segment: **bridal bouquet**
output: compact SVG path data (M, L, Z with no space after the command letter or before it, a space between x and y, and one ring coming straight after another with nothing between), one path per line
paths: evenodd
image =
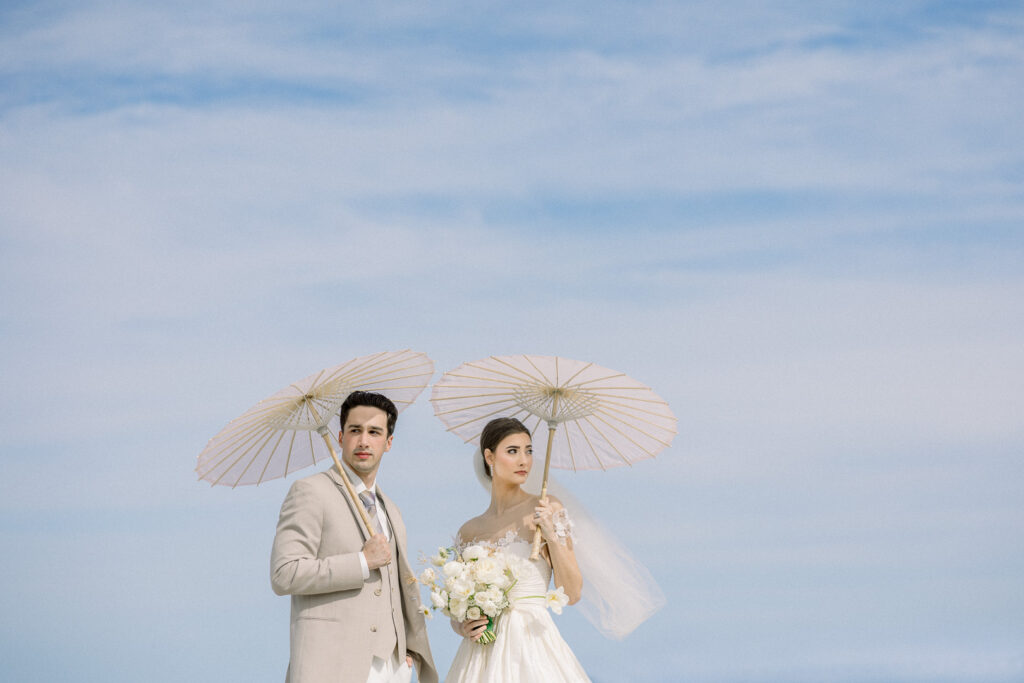
M453 547L439 548L437 553L429 558L431 564L439 569L427 568L421 574L418 581L430 590L430 607L460 621L488 618L488 626L478 642L488 644L495 640L494 621L510 604L508 592L516 584L515 562L518 558L503 552L480 545L469 545L459 552Z
M436 568L427 567L417 581L430 590L430 609L437 610L459 621L488 618L488 626L477 642L483 644L493 643L496 638L495 619L512 604L508 594L517 581L517 568L522 559L515 555L479 544L471 544L458 551L455 547L440 548L428 561ZM548 607L559 614L567 599L560 587L544 596L527 596L544 598ZM425 608L424 613L429 617L429 610Z

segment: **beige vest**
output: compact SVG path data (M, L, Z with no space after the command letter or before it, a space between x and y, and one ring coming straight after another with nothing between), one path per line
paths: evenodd
M374 585L373 592L375 596L381 598L380 623L370 627L377 630L374 640L373 655L385 659L389 658L397 648L399 652L405 652L405 634L399 578L396 563L398 552L395 533L392 526L389 545L393 562L376 570L371 570L370 580ZM378 504L382 503L378 497Z

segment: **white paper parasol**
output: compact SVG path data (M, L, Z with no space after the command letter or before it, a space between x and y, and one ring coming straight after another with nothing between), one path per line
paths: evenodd
M518 417L538 439L543 428L548 432L542 495L546 495L549 467L576 470L613 468L652 458L669 446L676 433L676 419L666 402L646 386L622 373L590 363L551 356L516 355L492 357L466 363L444 374L434 386L431 398L435 413L448 429L467 442L478 443L483 426L493 417ZM535 551L539 546L539 529L535 539Z
M336 436L340 430L338 411L347 396L357 390L380 393L389 398L400 412L413 403L426 386L433 374L433 361L422 353L406 350L395 352L383 352L361 357L310 375L261 401L230 423L210 440L198 457L196 471L200 480L227 486L254 485L282 477L331 457L355 501L348 477L343 472L335 450ZM354 505L363 514L363 505Z

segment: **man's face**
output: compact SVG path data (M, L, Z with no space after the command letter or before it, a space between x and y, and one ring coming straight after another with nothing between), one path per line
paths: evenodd
M393 436L387 436L387 414L381 409L371 406L355 406L349 410L346 421L339 436L343 461L357 473L367 485L374 479L383 454L390 449Z

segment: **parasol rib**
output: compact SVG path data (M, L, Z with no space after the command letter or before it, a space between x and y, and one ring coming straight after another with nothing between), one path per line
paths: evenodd
M514 399L507 398L497 401L493 401L478 403L468 407L474 409L487 407L500 404L505 404L516 405ZM467 406L445 411L435 411L435 415L439 417L445 415L456 412L460 412L467 409Z
M574 471L578 471L577 469L574 450L573 448L572 441L566 434L566 443L569 454L571 469ZM566 424L565 427L566 433L570 429L570 424Z
M486 371L496 374L503 374L514 377L520 375L538 383L545 384L549 384L546 374L538 368L531 362L539 377L533 375L522 368L512 365L500 357L492 356L491 359L511 369L515 374L510 375L488 367ZM472 367L479 367L472 364L466 364Z
M582 419L587 422L587 424L591 426L623 461L626 464L631 467L633 463L630 459L623 454L616 444L603 433L591 420L589 416Z
M555 378L553 383L549 378L547 374L539 368L537 366L533 359L525 355L521 357L528 362L540 376L542 379L532 378L537 382L546 385L558 386L558 362L556 357L555 361ZM525 375L529 376L530 374L520 368L514 368ZM494 358L502 363L511 367L509 363L499 358Z
M473 418L463 423L448 428L447 431L451 431L456 432L460 429L468 425L493 416L501 412L501 410L497 410L490 413ZM528 412L521 409L512 415L514 415L521 411L524 412Z
M267 435L269 440L269 435L273 434L273 429L268 428L252 434L252 439L244 441L227 453L204 472L204 476L213 472L219 471L223 463L231 458L242 448L241 454L219 475L217 479L212 485L218 483L233 466L253 448L254 444Z
M658 437L640 428L629 422L622 420L617 414L601 410L597 410L594 415L598 416L605 415L617 421L636 432L645 436L652 440L657 442L666 447L670 445ZM615 428L613 424L602 418L598 418L610 427ZM652 453L644 449L651 457L655 457L656 453Z
M587 444L590 448L602 471L607 471L608 467L603 462L600 451L595 447L586 431L576 422L576 427L580 432Z
M647 448L636 441L629 435L624 432L613 424L599 415L595 415L592 417L600 421L608 427L616 432L650 457L656 457L657 451L652 451ZM635 430L657 442L659 440L654 437L650 436L639 430Z
M440 396L430 399L434 402L457 400L465 400L483 398L489 398L497 396L503 396L508 397L509 395L507 391L500 391L502 392L494 393L466 394L450 396Z
M284 472L286 478L288 474L293 453L294 453L295 443L298 436L298 432L293 430L290 433L290 437L288 442L288 446Z
M284 438L286 432L281 431L277 441L272 449L268 452L265 464L256 483L258 485L262 482L268 468L273 459L274 452L276 452Z
M373 368L366 368L350 373L339 373L324 382L321 386L332 386L340 384L357 385L363 382L367 377L377 381L393 381L404 378L420 376L432 372L428 363L419 363L403 366L397 361L392 363ZM394 373L406 372L423 367L424 370L408 375L398 375ZM380 372L381 368L390 368L385 372ZM389 373L395 375L389 377Z
M471 386L478 387L485 386L482 382L493 382L500 386L504 386L508 385L515 386L523 386L524 382L522 378L517 378L510 375L500 374L510 379L502 379L498 377L480 377L473 375L463 374L454 372L450 372L445 376L456 377L461 379L478 380L478 382ZM537 382L537 380L530 378L532 381Z
M565 385L568 386L572 384L573 380L581 374L586 370L593 366L593 363L587 363L575 373L566 380Z
M258 457L258 452L257 456L250 459L246 465L239 474L231 488L236 488L244 477L249 469L256 461ZM273 436L273 432L271 432L260 446L261 451L271 440ZM234 464L227 470L229 471L234 468ZM269 457L267 461L269 464Z

